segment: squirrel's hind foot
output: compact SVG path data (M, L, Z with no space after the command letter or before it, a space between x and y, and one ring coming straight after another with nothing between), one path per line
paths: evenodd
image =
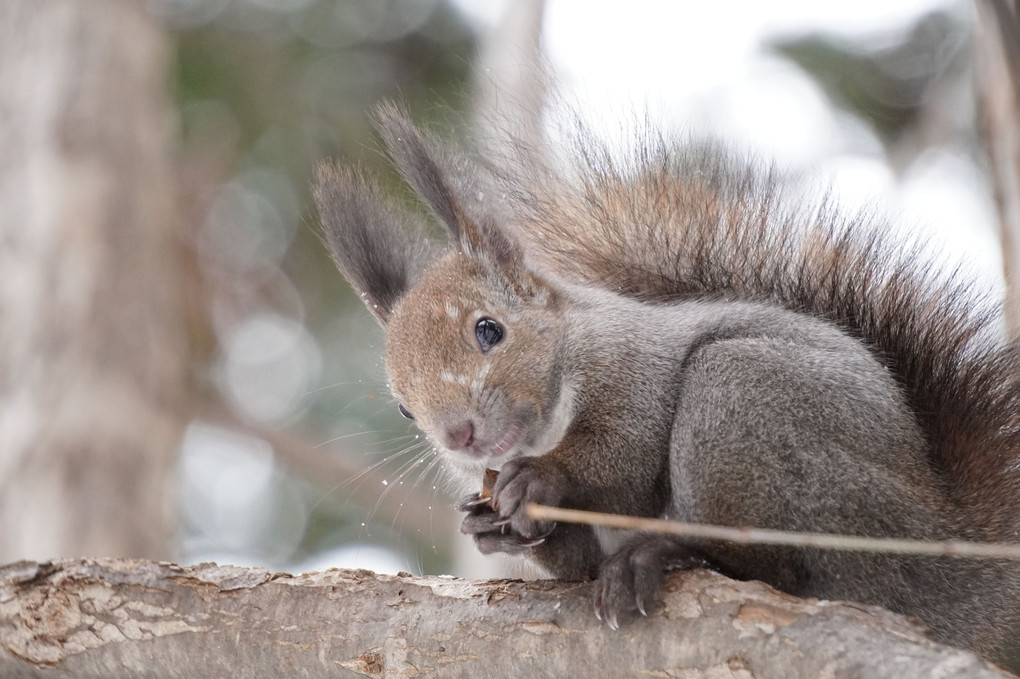
M594 590L595 614L612 629L618 629L621 623L637 614L646 615L654 608L656 597L666 573L671 571L695 568L712 568L711 564L701 553L685 544L678 537L665 535L643 535L626 543L603 563Z

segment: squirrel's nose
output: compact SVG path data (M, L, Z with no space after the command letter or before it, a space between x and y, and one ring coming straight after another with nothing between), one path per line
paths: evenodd
M445 447L454 451L465 450L470 447L474 440L474 426L472 421L468 419L448 425L444 426L442 432L442 441Z

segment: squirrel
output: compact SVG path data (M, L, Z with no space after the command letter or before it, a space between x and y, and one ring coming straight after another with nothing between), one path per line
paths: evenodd
M523 509L529 503L732 526L939 540L1020 541L1020 344L995 340L997 317L955 277L939 277L918 255L881 235L883 224L865 215L844 217L826 201L791 200L774 174L736 160L718 145L684 143L648 133L631 155L619 161L583 130L559 165L521 143L508 157L473 161L420 130L391 103L378 111L377 126L402 176L446 230L448 243L428 239L424 223L384 197L382 190L356 167L321 164L314 189L326 243L340 270L386 330L386 371L400 411L426 433L465 493L461 531L472 536L480 552L525 555L558 579L595 579L595 611L611 627L651 609L666 571L705 566L736 578L760 580L793 595L875 604L924 620L937 640L994 655L1019 615L1020 567L1016 562L827 551L638 534L623 538L591 527L532 520ZM489 467L500 469L491 502L476 491Z

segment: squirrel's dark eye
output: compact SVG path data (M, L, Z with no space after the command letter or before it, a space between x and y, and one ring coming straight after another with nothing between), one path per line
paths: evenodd
M398 410L401 415L407 419L411 420L415 419L413 415L406 407L401 404L398 404Z
M503 327L497 322L490 318L482 318L477 323L475 327L475 334L482 351L486 352L502 340L504 332Z

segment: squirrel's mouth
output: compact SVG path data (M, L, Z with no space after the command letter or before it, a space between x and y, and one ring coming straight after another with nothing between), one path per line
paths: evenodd
M468 448L463 451L473 460L494 460L504 456L515 448L522 434L522 425L518 423L513 425L494 442L489 443L484 440L476 441Z
M480 416L473 416L473 421L478 423L474 428L476 436L472 436L465 447L457 448L446 448L452 453L474 461L491 461L496 466L517 455L522 445L531 447L531 435L534 418L526 409L521 409L511 415L504 414L487 419Z
M494 444L485 451L482 456L491 458L500 457L513 448L516 444L520 436L520 427L515 425Z

